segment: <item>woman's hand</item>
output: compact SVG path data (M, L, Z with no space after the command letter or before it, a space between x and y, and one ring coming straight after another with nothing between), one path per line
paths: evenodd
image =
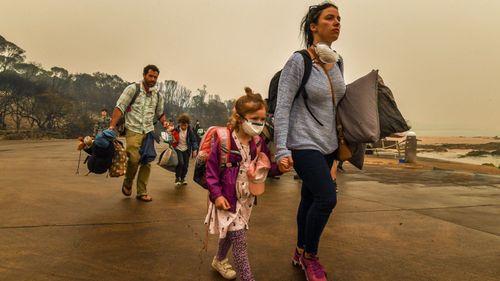
M293 166L293 159L291 156L287 156L283 158L282 158L278 164L279 171L283 173L290 172Z
M334 160L330 173L333 181L336 181L337 173L338 161L336 160Z
M216 198L215 203L216 208L222 210L228 210L230 209L230 205L229 203L224 196L220 196Z

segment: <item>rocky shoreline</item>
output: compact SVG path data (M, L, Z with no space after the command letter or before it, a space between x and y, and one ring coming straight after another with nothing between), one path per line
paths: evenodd
M491 143L479 144L419 144L417 147L419 151L426 152L447 152L450 150L472 150L461 157L479 157L489 155L496 156L500 156L500 142L489 142Z
M500 157L500 142L487 142L485 143L447 143L425 144L418 144L417 148L419 153L445 153L450 152L463 151L463 154L458 155L458 158L481 157ZM492 163L484 163L481 165L496 167L496 165Z

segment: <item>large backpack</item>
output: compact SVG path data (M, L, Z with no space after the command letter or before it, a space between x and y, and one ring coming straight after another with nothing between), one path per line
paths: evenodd
M205 189L209 189L206 180L206 162L207 162L214 144L217 140L220 144L220 156L219 163L221 168L230 167L228 164L229 162L231 150L231 133L230 128L213 126L208 129L200 142L199 151L196 159L193 180ZM254 136L253 138L259 150L262 144L260 136Z
M304 63L304 74L302 78L301 83L297 92L294 98L294 103L300 94L303 97L306 108L313 118L322 126L324 125L315 117L308 105L308 95L305 86L310 76L313 64L312 60L307 50L304 49L296 52L302 55ZM282 70L280 70L272 78L269 86L268 97L267 106L268 104L268 113L273 114L275 113L277 103L277 99L279 82ZM341 56L337 63L343 76L343 61ZM274 130L274 127L271 123L271 126Z
M91 147L85 151L90 154L85 160L84 163L86 163L90 173L102 174L108 171L108 170L112 164L113 158L115 153L115 149L110 138L105 135L106 134L102 132L97 134L96 138L93 143Z
M204 135L200 143L199 150L198 154L195 161L195 168L194 173L193 180L205 189L209 189L206 180L206 163L211 152L213 145L218 140L220 144L220 162L221 166L225 166L229 161L231 145L230 129L226 127L219 127L213 126L208 129Z

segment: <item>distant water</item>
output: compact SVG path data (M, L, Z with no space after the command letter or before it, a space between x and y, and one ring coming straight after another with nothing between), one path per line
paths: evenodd
M423 157L449 161L462 163L475 164L480 165L484 163L493 163L497 168L500 164L500 156L494 156L490 155L482 157L465 157L461 158L460 156L465 154L472 150L454 150L456 149L445 152L418 152L417 155Z
M451 137L456 136L473 137L482 136L487 137L491 137L500 136L500 131L496 132L494 132L490 130L467 130L459 129L455 130L453 129L441 130L435 129L437 130L429 130L423 129L421 130L417 129L412 130L417 133L417 136L434 136Z

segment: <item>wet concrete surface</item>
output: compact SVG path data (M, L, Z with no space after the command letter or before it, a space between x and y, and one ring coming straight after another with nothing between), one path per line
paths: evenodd
M0 280L224 280L209 267L216 248L217 238L210 235L208 252L204 252L205 229L203 222L206 210L206 192L191 181L181 189L174 188L174 175L154 165L148 188L154 202L147 203L123 196L120 191L122 178L117 179L95 174L85 176L87 169L81 164L79 176L75 174L78 157L74 141L58 140L54 141L0 141ZM322 236L319 257L333 280L500 280L500 177L449 171L388 168L380 166L368 166L360 172L347 165L347 172L340 174L338 204ZM295 216L300 194L300 182L293 179L293 173L276 180L269 180L266 192L259 200L253 212L248 235L249 256L256 280L305 280L302 271L292 267L290 261L295 241Z

